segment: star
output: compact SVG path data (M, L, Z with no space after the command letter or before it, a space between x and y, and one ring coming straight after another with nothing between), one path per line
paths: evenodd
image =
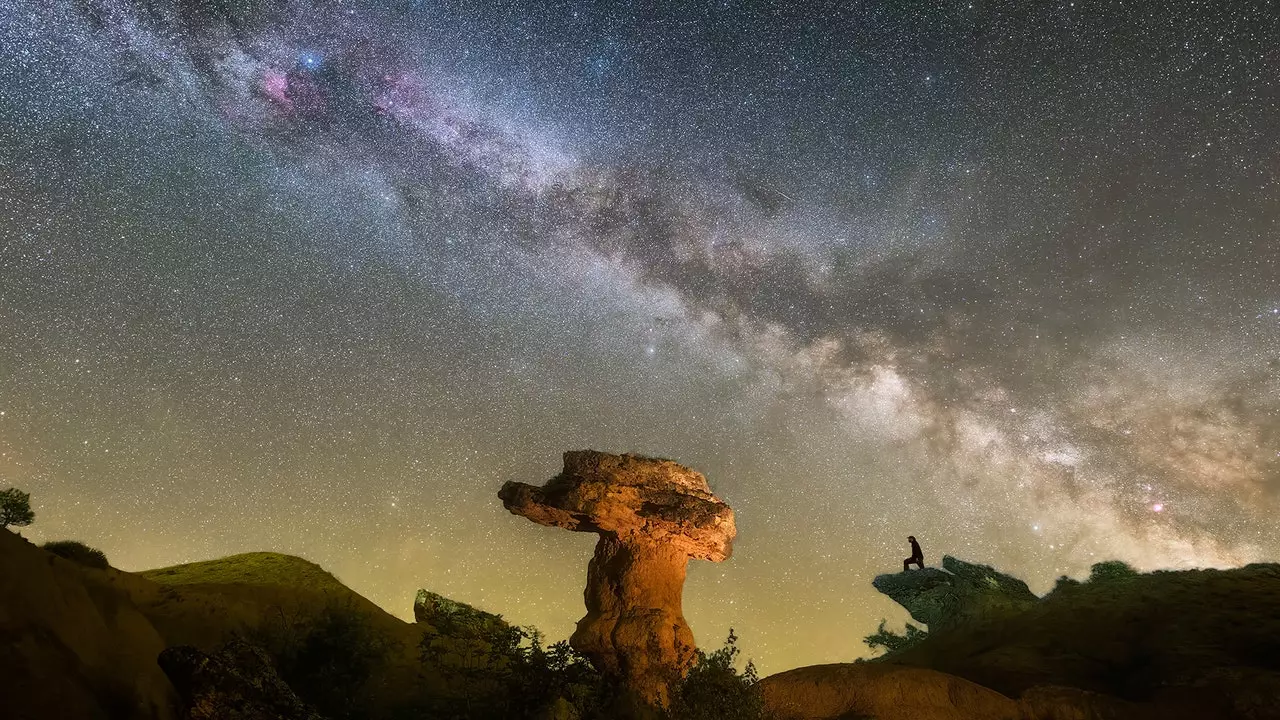
M1280 43L1276 13L1239 3L1202 3L1158 15L1127 4L1089 13L1050 4L842 4L763 13L756 3L658 4L643 11L598 1L551 13L517 5L367 2L255 4L120 0L108 14L71 0L6 0L0 38L0 139L9 160L0 179L1 473L40 504L33 540L76 538L102 548L119 568L140 569L258 549L304 554L398 616L419 586L541 628L552 641L571 634L583 601L572 539L536 536L505 515L493 492L507 479L543 477L565 450L589 448L671 457L702 472L741 517L741 548L719 569L715 596L688 585L685 611L707 644L733 624L762 672L858 657L884 606L868 580L901 562L901 537L930 537L929 551L993 565L1043 591L1110 558L1144 569L1273 561L1280 549L1274 481L1280 405L1275 393L1278 249L1267 233L1280 219L1270 166L1280 122L1256 63ZM1160 37L1165 59L1124 38ZM815 607L802 621L777 608Z

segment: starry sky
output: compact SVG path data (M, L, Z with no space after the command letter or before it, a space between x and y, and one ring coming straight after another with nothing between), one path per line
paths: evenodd
M260 549L302 554L401 618L421 586L565 638L582 612L581 591L594 537L539 526L505 512L495 494L503 480L546 481L570 448L668 456L701 471L738 514L739 542L727 563L692 562L684 609L701 643L716 647L733 625L763 672L858 657L880 618L906 619L869 581L899 566L914 533L932 566L946 553L1002 567L1043 593L1060 574L1084 576L1092 562L1119 557L1142 569L1236 565L1280 556L1280 11L1272 3L973 0L651 3L289 0L0 0L0 484L30 491L38 521L23 533L35 541L72 537L103 549L118 568L136 570Z

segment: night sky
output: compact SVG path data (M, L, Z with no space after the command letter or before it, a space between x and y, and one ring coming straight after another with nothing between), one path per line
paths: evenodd
M946 553L1018 574L1038 593L1104 559L1121 558L1142 569L1237 565L1280 556L1280 8L1267 2L1071 2L903 0L831 3L530 3L192 0L0 0L0 484L30 491L38 518L27 538L84 540L130 571L260 549L302 554L401 618L421 586L566 638L577 618L593 536L541 527L505 512L495 493L505 479L541 483L557 472L563 450L587 448L670 457L701 471L738 514L739 540L727 563L691 562L684 609L701 644L718 647L732 624L763 672L856 658L882 616L899 625L907 615L869 585L874 574L898 570L914 533L932 566Z

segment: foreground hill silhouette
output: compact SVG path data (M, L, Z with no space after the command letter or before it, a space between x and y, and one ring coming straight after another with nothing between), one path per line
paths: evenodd
M388 717L428 701L471 692L472 686L458 686L458 677L422 661L423 634L431 634L438 656L448 659L464 653L482 676L487 656L475 651L476 639L462 630L482 627L491 634L510 627L498 617L424 591L418 594L417 623L405 623L345 586L318 565L293 556L259 552L138 573L86 567L40 549L15 534L0 531L0 685L5 691L5 720L64 718L181 718L183 700L156 660L165 648L186 647L198 654L197 663L218 665L204 656L220 654L228 642L243 637L267 648L303 636L335 616L348 619L379 652L376 671L349 701L366 718ZM238 647L231 655L246 656ZM483 689L485 677L474 682Z
M513 630L500 617L422 590L415 604L416 624L401 621L349 589L313 562L274 553L253 553L138 573L82 565L38 548L16 535L0 531L0 679L6 720L64 718L293 720L300 718L581 717L568 700L579 690L561 685L548 706L545 697L480 715L466 704L510 690L487 648ZM779 720L876 718L880 720L1144 720L1280 719L1280 565L1258 565L1231 570L1166 572L1064 584L1044 598L1029 598L1021 582L988 567L951 559L938 571L876 580L916 614L930 616L936 625L922 641L874 661L799 668L765 678L756 686L769 717ZM319 678L342 693L338 712L319 713L312 702L325 700L324 687L307 686L309 675L291 675L281 639L308 637L321 627L359 628L367 643L378 646L379 662L358 685L343 685L344 676L317 670ZM424 642L435 660L424 663ZM326 625L336 616L349 624ZM707 718L746 716L712 713Z
M1280 718L1280 564L1256 564L1232 570L1165 571L1079 583L1063 582L1045 598L1029 601L1022 583L989 567L947 558L943 565L958 571L910 572L879 577L874 584L910 610L916 619L928 618L941 626L916 644L872 662L802 668L766 678L760 683L768 706L782 718L1018 718L1025 719L1090 718L1141 719Z

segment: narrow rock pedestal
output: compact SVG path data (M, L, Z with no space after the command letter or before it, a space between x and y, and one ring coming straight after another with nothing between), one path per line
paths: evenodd
M571 646L591 659L599 671L614 677L643 704L657 708L667 708L671 690L693 664L696 644L682 613L682 593L689 557L721 562L729 557L736 529L732 510L712 494L704 476L673 461L585 450L564 453L564 470L542 487L508 481L498 494L509 511L545 525L600 535L590 564L584 596L587 611L570 640Z

